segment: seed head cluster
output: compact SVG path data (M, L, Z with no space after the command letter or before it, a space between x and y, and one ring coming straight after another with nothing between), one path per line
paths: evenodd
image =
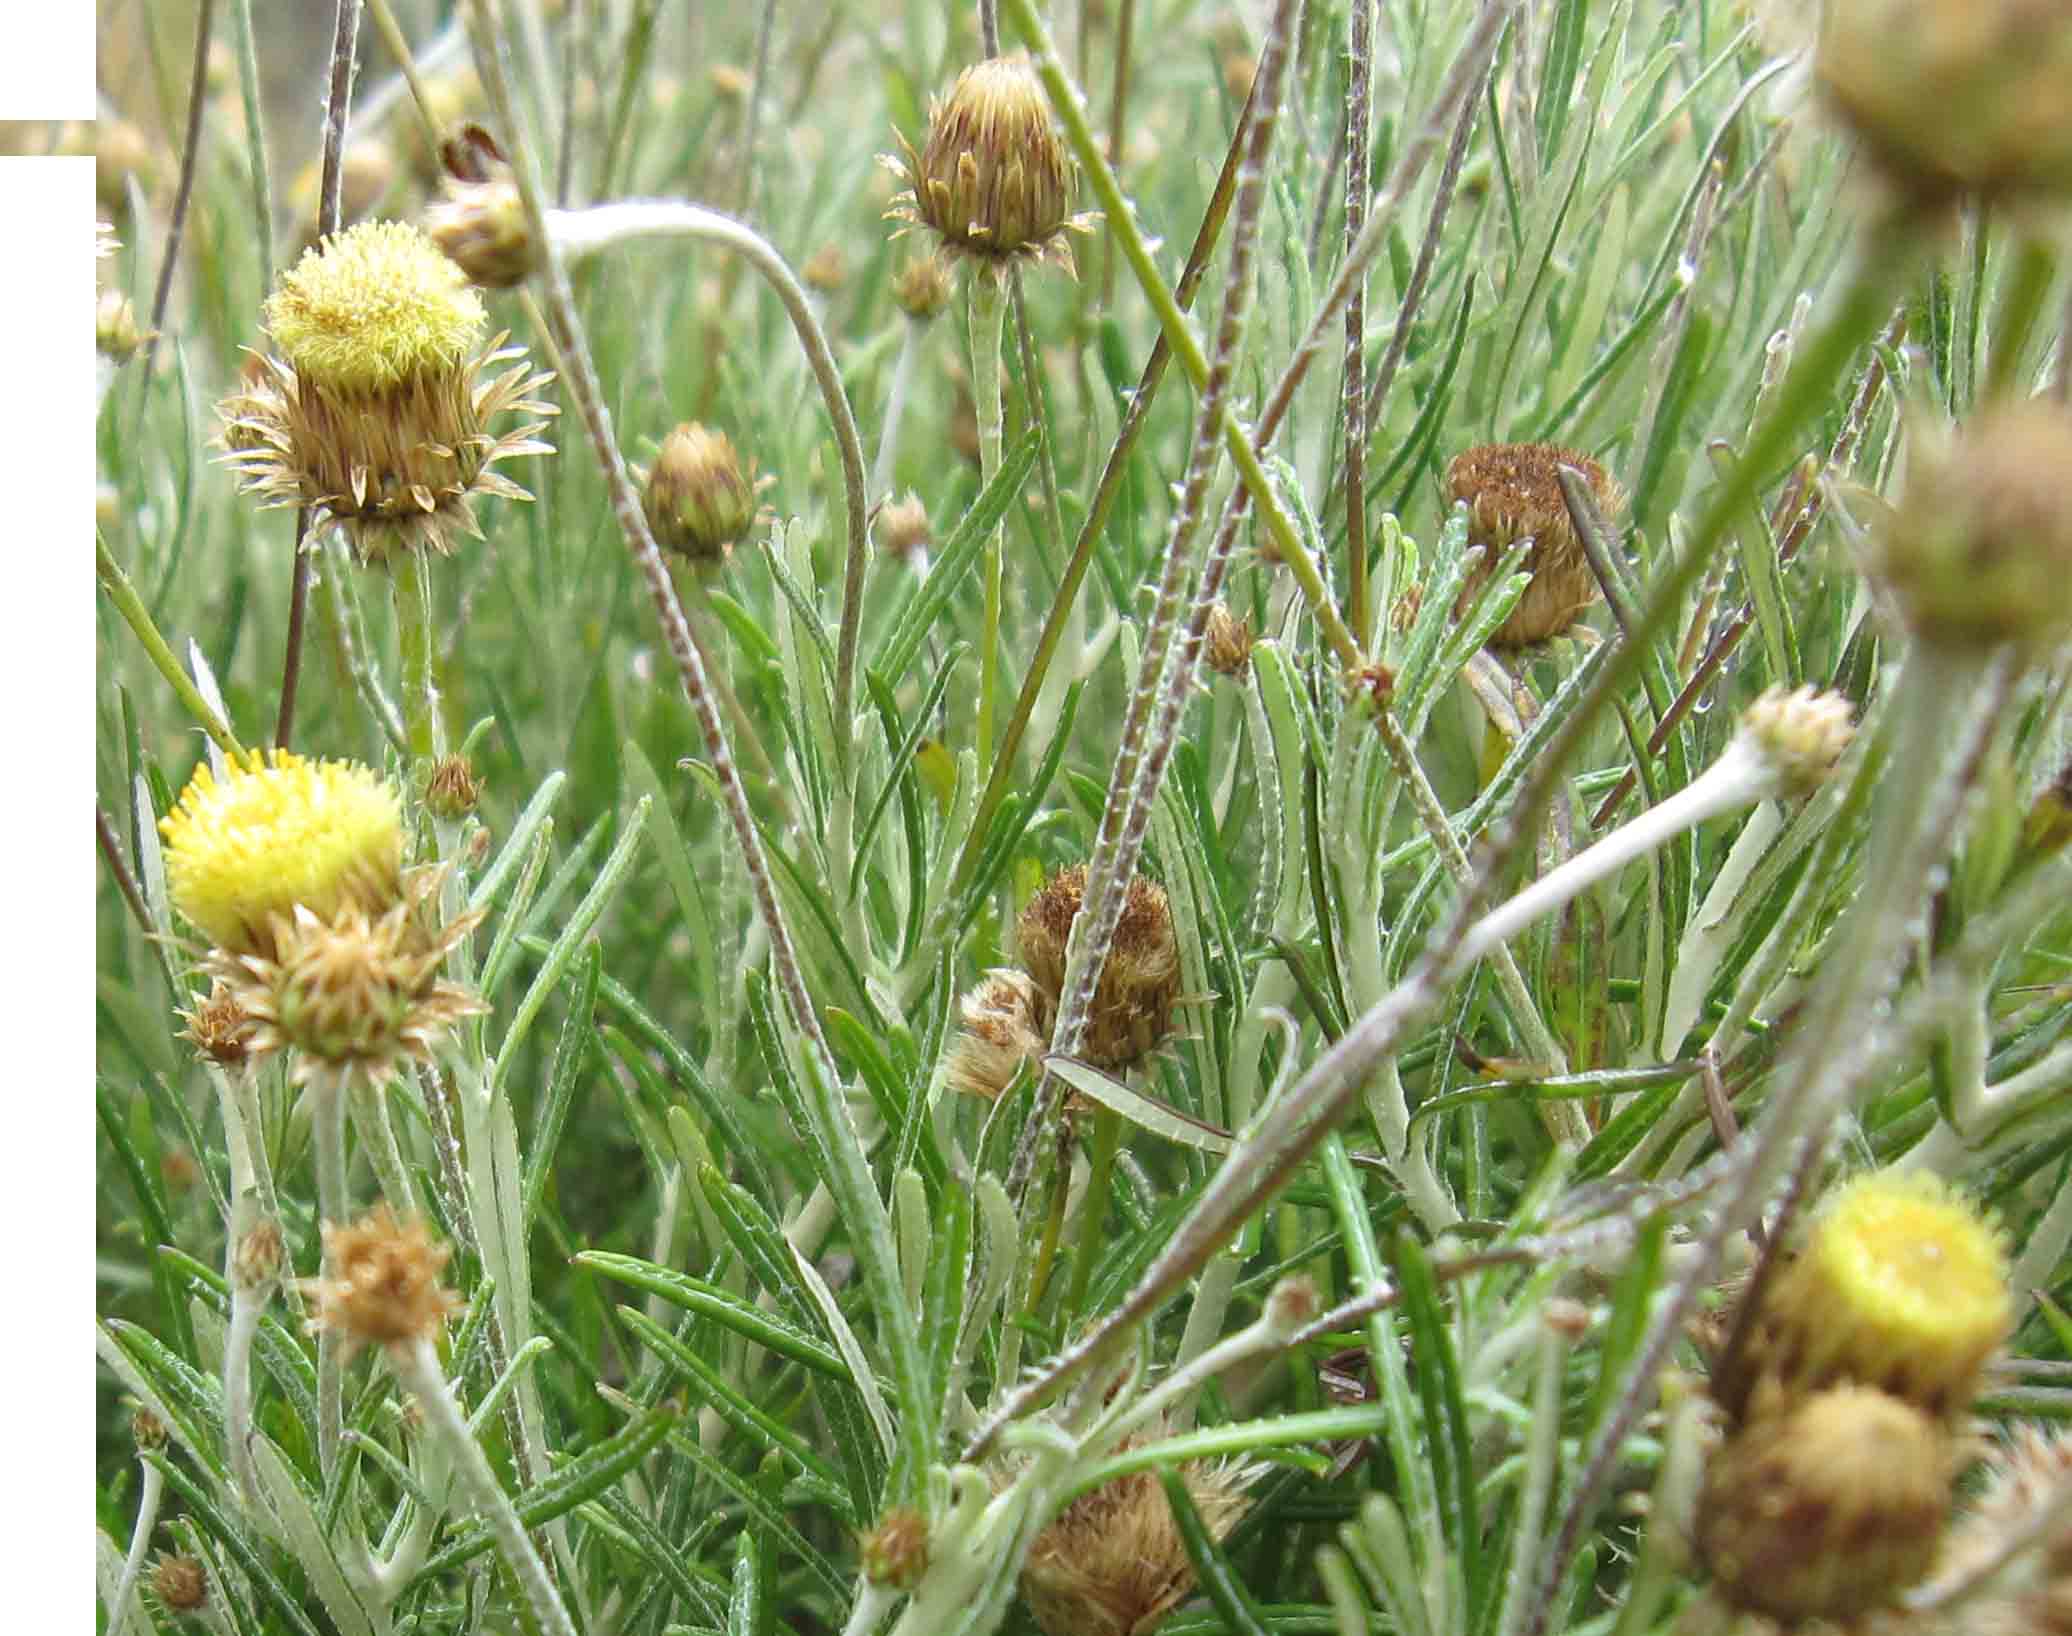
M337 1332L352 1350L371 1344L397 1345L431 1337L461 1302L440 1281L451 1247L433 1242L422 1223L399 1221L384 1204L354 1224L323 1224L325 1278L304 1281L303 1289L317 1304L310 1328Z

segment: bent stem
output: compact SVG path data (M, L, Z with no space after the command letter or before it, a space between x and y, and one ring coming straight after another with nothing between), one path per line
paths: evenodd
M110 1633L121 1633L129 1603L141 1574L144 1558L157 1523L163 1487L163 1474L155 1464L147 1460L142 1463L142 1480L138 1516L122 1576L108 1610L107 1629Z
M436 1353L429 1338L420 1337L388 1347L386 1354L393 1375L420 1405L427 1430L440 1444L511 1569L542 1630L550 1636L575 1636L575 1628L527 1531L471 1431L438 1364Z
M847 504L847 555L834 687L835 755L844 782L852 780L849 728L862 596L868 549L868 504L862 447L851 408L826 338L805 291L779 252L751 229L715 211L677 200L636 200L571 211L543 211L544 232L560 255L573 257L596 252L635 238L676 236L696 238L723 245L747 260L771 287L786 310L822 394L838 444Z

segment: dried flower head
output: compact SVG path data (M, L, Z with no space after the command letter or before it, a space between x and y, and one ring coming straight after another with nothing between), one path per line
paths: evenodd
M903 498L887 501L878 514L878 539L881 547L888 555L910 559L917 553L925 554L932 542L931 524L925 507L916 494L910 491Z
M1777 1269L1760 1310L1750 1315L1739 1366L1730 1378L1715 1381L1715 1395L1731 1414L1745 1413L1758 1386L1769 1381L1791 1397L1844 1381L1876 1386L1936 1417L1961 1415L1975 1396L1980 1370L2011 1331L2014 1313L2004 1239L1968 1202L1931 1174L1883 1172L1860 1176L1832 1196L1797 1255Z
M1523 538L1533 542L1523 565L1531 580L1519 602L1490 638L1493 646L1518 647L1541 641L1564 630L1595 602L1600 590L1573 524L1558 477L1560 467L1574 467L1583 477L1601 513L1609 519L1624 509L1626 494L1597 462L1576 451L1550 443L1475 446L1455 457L1448 468L1445 485L1448 501L1468 506L1470 542L1484 548L1484 556L1462 591L1462 606L1494 573L1501 553Z
M926 1516L912 1506L896 1506L886 1511L876 1526L861 1537L858 1548L866 1580L876 1587L911 1592L925 1575L929 1559L929 1528Z
M756 488L726 435L699 422L680 423L665 439L645 483L644 508L656 543L695 562L716 563L753 527L756 515Z
M355 763L306 759L287 751L254 752L228 762L221 780L203 763L170 813L160 820L168 885L174 906L227 954L272 954L276 928L299 908L324 921L351 907L378 915L398 900L401 890L403 840L400 799L390 782Z
M244 1067L249 1057L251 1021L229 984L218 978L206 999L198 1002L192 1010L180 1013L188 1024L182 1035L193 1044L199 1056L226 1070L235 1070Z
M465 124L441 147L444 167L440 196L425 208L424 227L432 242L458 265L472 284L490 288L513 288L539 268L540 256L514 175L498 145L480 125Z
M1161 1483L1153 1472L1138 1472L1117 1478L1073 1500L1036 1536L1022 1570L1021 1591L1030 1613L1045 1636L1141 1636L1191 1592L1194 1574ZM1181 1466L1181 1477L1208 1533L1219 1541L1230 1532L1250 1504L1244 1488L1251 1474L1246 1468L1196 1462ZM1124 1450L1150 1440L1162 1430L1124 1440Z
M385 1203L352 1225L322 1224L325 1276L301 1282L301 1289L317 1303L310 1329L341 1333L352 1351L368 1344L404 1344L432 1336L446 1317L461 1306L459 1298L439 1281L451 1252L449 1245L434 1243L421 1221L400 1222Z
M908 185L889 215L906 223L931 228L946 252L965 255L995 272L1014 258L1048 261L1070 271L1065 231L1089 231L1094 217L1070 214L1077 169L1053 124L1043 87L1025 53L975 63L961 72L948 97L932 104L925 146L919 155L902 140L905 162L887 156L885 163Z
M1164 889L1139 875L1132 880L1089 1011L1081 1053L1085 1061L1105 1069L1123 1069L1140 1061L1161 1045L1172 1031L1172 1014L1179 998L1180 957L1170 909ZM1085 866L1073 866L1053 877L1026 905L1018 921L1017 940L1022 965L1054 1011L1062 993L1066 954L1071 928L1083 904L1086 876Z
M1931 1590L1967 1583L1979 1574L1996 1570L1993 1599L1976 1607L1978 1632L2056 1636L2072 1627L2072 1533L2072 1514L2066 1513L2061 1500L2072 1480L2072 1428L2023 1423L2015 1425L1986 1461L1984 1484L1972 1504L1945 1537Z
M1218 601L1210 610L1204 639L1203 659L1214 672L1234 680L1241 679L1248 670L1254 638L1248 620L1233 615L1225 605Z
M442 929L431 928L419 910L436 890L436 870L415 872L405 899L377 918L354 908L327 922L300 908L278 929L273 957L245 956L219 967L237 974L240 1001L255 1019L251 1047L255 1057L294 1047L296 1081L340 1086L354 1079L377 1086L386 1083L405 1059L428 1060L455 1022L488 1009L469 988L439 978L442 962L480 919L479 913L466 915Z
M945 1080L953 1090L991 1100L998 1098L1017 1077L1025 1061L1040 1061L1046 1049L1053 1006L1027 974L1016 969L992 969L961 998L960 1010L963 1026L950 1051Z
M1774 685L1743 713L1740 725L1775 771L1784 793L1795 796L1807 794L1824 782L1846 750L1855 733L1848 700L1841 695L1804 686L1792 691Z
M482 781L466 755L448 755L434 765L427 781L425 796L426 805L436 818L449 821L457 820L474 811L481 797Z
M2072 631L2072 440L2072 411L2044 400L1989 406L1948 440L1922 438L1912 461L1903 497L1879 540L1876 567L1897 598L1909 626L1921 640L1953 649L1985 649L2012 641L2034 650L2048 649Z
M533 396L551 377L534 374L500 335L483 347L484 310L459 268L420 229L398 222L375 222L352 227L309 252L281 280L267 304L267 323L278 355L265 355L257 377L224 400L222 445L244 488L267 505L308 505L324 525L343 528L362 559L380 561L399 548L450 551L457 535L480 536L472 502L484 493L529 500L531 495L490 468L502 459L551 452L537 419L495 436L486 429L505 413L548 416L557 410ZM506 361L514 366L487 380L484 371Z
M1936 1422L1910 1405L1874 1389L1849 1384L1814 1395L1784 1413L1748 1425L1713 1453L1697 1510L1697 1545L1727 1606L1791 1622L1811 1618L1848 1619L1885 1604L1926 1575L1949 1509L1952 1459L1946 1436Z
M192 1556L161 1553L154 1563L150 1583L152 1594L165 1609L174 1614L193 1613L204 1607L208 1598L208 1581L202 1564Z
M939 254L930 252L908 258L895 277L892 288L895 303L906 316L920 322L932 320L947 307L952 291L952 271L949 263Z
M1914 201L1931 206L1968 192L1995 199L2063 198L2072 191L2072 12L2059 0L1833 0L1825 9L1814 69L1824 96L1862 140L1889 180Z

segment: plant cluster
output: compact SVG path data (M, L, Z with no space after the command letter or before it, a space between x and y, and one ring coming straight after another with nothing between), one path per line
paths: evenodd
M150 8L151 48L99 127L46 133L100 161L99 269L98 1628L237 1632L1169 1636L2044 1636L2072 1631L2072 181L2072 20L2035 0L1830 0L1818 16L1721 0L1276 0L668 9L656 0L338 0L308 42L246 0Z

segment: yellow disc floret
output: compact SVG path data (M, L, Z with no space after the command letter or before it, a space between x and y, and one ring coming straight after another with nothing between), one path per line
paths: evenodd
M400 894L403 837L400 799L391 783L353 762L312 761L288 752L252 752L218 779L206 765L198 769L173 811L161 820L168 885L174 906L220 948L234 954L274 954L275 921L287 921L298 906L325 922L352 908L378 915Z
M2010 1333L2014 1313L2004 1241L1965 1200L1932 1174L1884 1173L1862 1176L1839 1190L1817 1221L1798 1256L1781 1270L1751 1333L1745 1382L1752 1387L1766 1377L1792 1395L1843 1381L1876 1386L1935 1416L1958 1415L1970 1406L1983 1365Z
M267 325L282 356L303 377L337 392L382 392L421 377L457 369L483 338L486 312L460 268L420 229L401 222L373 222L356 225L306 253L297 267L282 276L266 307Z

